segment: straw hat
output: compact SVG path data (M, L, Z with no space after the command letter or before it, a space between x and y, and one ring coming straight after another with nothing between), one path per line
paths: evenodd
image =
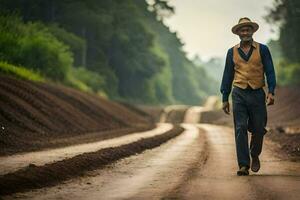
M253 27L253 31L256 32L258 30L259 26L257 23L253 22L248 18L246 17L242 17L244 18L240 18L238 22L238 24L236 24L236 25L231 28L233 29L231 29L234 34L237 34L238 29L244 26L251 26Z

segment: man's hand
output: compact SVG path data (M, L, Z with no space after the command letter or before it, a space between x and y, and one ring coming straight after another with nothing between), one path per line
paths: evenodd
M267 97L266 102L268 106L271 105L275 104L274 103L274 95L272 93L268 93Z
M226 114L230 115L230 105L228 101L227 102L223 102L223 109L222 107L223 110Z

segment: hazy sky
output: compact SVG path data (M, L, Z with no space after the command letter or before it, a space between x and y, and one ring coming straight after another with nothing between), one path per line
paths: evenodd
M213 56L225 57L228 48L239 42L239 37L231 33L231 27L237 23L239 18L246 16L260 25L259 30L254 35L255 40L262 43L266 43L271 38L277 38L277 34L271 31L271 26L264 21L263 17L267 12L265 8L266 6L271 7L273 3L273 0L169 0L170 5L175 6L175 15L165 20L165 24L169 26L172 31L177 31L180 38L185 43L184 50L188 53L188 57L192 58L197 53L202 59L206 60Z

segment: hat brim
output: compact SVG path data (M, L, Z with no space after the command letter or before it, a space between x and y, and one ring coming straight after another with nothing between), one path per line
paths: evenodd
M237 34L237 30L242 27L245 26L249 26L253 27L253 31L256 32L258 30L259 26L257 23L253 22L243 22L245 23L241 23L236 25L232 27L232 33Z

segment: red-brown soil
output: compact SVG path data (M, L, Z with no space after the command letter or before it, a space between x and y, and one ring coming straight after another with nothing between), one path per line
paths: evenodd
M149 118L131 110L120 104L95 95L78 91L61 85L20 80L6 76L0 75L0 81L0 155L5 155L20 152L38 150L44 148L62 146L114 137L126 134L135 131L139 131L149 129L155 126Z

